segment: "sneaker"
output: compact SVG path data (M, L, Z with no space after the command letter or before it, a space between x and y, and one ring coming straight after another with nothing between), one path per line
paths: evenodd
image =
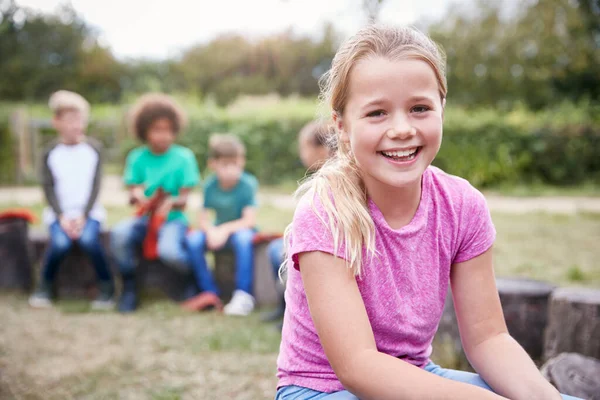
M45 309L53 307L51 289L52 284L45 282L41 282L39 286L32 296L29 298L28 302L31 307L36 308Z
M253 296L248 293L241 290L236 290L233 295L231 300L224 308L224 312L226 315L241 316L246 316L250 314L253 310L255 305L255 300Z
M201 311L213 308L220 312L223 311L223 305L219 297L215 293L211 292L203 292L183 302L181 305L183 308L189 311Z
M115 307L114 294L114 287L111 281L107 282L102 282L98 283L98 288L99 292L97 297L91 304L91 309L95 311L104 311L111 310Z

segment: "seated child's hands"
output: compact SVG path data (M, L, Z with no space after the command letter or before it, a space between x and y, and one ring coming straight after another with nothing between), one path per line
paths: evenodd
M72 230L73 235L72 239L76 239L80 237L86 224L87 220L88 219L84 216L80 216L72 220Z
M156 208L155 213L166 217L169 213L173 207L173 201L171 197L166 197L160 202Z
M217 226L213 228L206 232L207 237L206 240L207 248L210 250L218 250L222 248L226 243L230 235L223 229Z
M70 239L74 240L78 239L81 233L78 227L77 223L77 219L68 218L62 215L59 219L59 223L62 229L65 233Z

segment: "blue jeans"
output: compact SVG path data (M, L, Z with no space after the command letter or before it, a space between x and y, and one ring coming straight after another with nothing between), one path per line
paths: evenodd
M255 233L254 229L243 229L231 234L226 243L221 250L226 249L232 250L235 256L235 270L236 288L252 295L253 275L254 265L253 243L252 243ZM206 234L201 231L194 231L187 239L188 256L198 283L201 290L212 292L218 294L219 292L212 275L208 269L205 255L206 249Z
M276 281L280 280L279 279L279 270L284 260L284 243L283 238L279 238L274 240L268 245L267 252L269 260L271 264L272 270Z
M356 396L347 391L342 391L331 393L325 393L297 386L286 386L279 389L275 397L275 400L330 400L360 400ZM466 383L480 387L490 391L493 391L477 374L468 372L445 369L431 362L425 368L425 370L439 376L456 381ZM582 400L575 397L566 395L562 395L563 400Z
M100 236L100 222L88 218L79 238L73 241L63 230L57 220L49 226L50 240L49 246L45 256L45 260L42 269L42 279L49 283L54 281L60 263L72 248L75 242L90 259L95 270L99 281L110 282L112 278L108 264L106 255L101 243Z
M135 272L138 249L142 243L146 235L148 224L148 217L140 217L126 220L119 223L112 229L111 238L111 247L112 253L121 273L126 276L131 275ZM158 235L158 256L165 264L183 272L189 271L189 264L185 244L185 240L187 232L187 224L182 221L171 221L165 223L160 229Z

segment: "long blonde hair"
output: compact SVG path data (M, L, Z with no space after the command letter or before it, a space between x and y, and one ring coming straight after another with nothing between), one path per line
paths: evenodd
M358 167L347 143L339 141L340 132L334 131L328 142L335 151L332 157L314 174L302 182L295 194L298 198L310 192L322 203L328 220L321 219L332 233L336 254L340 244L344 245L347 264L356 277L361 275L365 249L371 256L375 256L375 227L368 208L366 190ZM339 48L332 62L331 68L320 80L321 98L339 118L343 117L348 97L349 80L353 66L359 61L368 57L377 56L392 59L410 58L422 60L429 64L434 71L438 84L441 100L446 98L445 58L443 53L431 39L419 31L409 27L389 27L377 25L370 25L360 30ZM291 233L291 225L286 228L284 242L287 250ZM286 270L284 261L282 271Z

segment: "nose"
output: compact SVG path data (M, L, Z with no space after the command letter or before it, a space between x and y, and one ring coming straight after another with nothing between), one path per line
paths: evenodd
M393 120L393 125L386 131L386 135L391 139L400 139L402 140L410 138L416 134L416 130L411 124L409 119L404 115L399 112Z

